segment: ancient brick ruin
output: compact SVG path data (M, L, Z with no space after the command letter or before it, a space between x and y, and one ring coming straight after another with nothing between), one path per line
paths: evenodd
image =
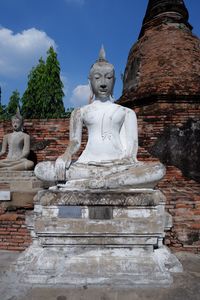
M183 1L159 0L150 0L138 40L133 46L130 51L124 76L124 88L122 96L119 101L120 104L134 109L137 114L139 125L139 142L140 146L139 157L143 160L150 160L158 158L168 167L166 176L159 186L167 197L169 211L173 216L173 229L167 233L166 242L171 247L197 252L200 248L200 172L199 168L200 162L200 88L200 40L192 32L192 27L188 22L188 12Z
M173 229L166 234L165 243L173 249L190 251L196 253L200 251L200 140L200 105L200 40L192 34L192 28L188 21L188 13L183 1L159 0L150 0L138 40L133 46L130 51L124 76L124 88L122 96L118 102L123 105L134 109L138 118L140 147L138 156L139 160L160 160L167 166L167 173L164 179L160 182L159 187L167 198L167 208L173 217ZM59 154L64 152L69 138L69 119L59 119L55 120L25 120L25 128L32 138L32 159L36 162L47 160L54 160ZM16 201L14 206L11 201L8 206L1 204L0 209L0 249L23 250L30 244L31 239L25 224L25 216L33 207L33 202L24 201L24 195L21 195L22 200ZM10 122L0 122L0 140L11 129ZM9 188L9 182L0 183L0 189ZM82 148L83 150L88 133L84 132Z

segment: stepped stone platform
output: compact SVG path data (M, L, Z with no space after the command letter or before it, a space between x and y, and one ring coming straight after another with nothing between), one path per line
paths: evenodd
M187 300L199 300L200 288L200 283L199 279L200 275L200 255L183 252L175 253L178 257L183 265L184 271L180 273L173 274L174 283L169 286L154 287L154 286L137 287L131 284L128 286L120 286L122 285L115 286L115 282L108 285L85 285L81 286L64 284L65 285L37 284L28 284L19 282L19 276L10 268L19 256L19 252L7 251L0 251L0 291L1 299L6 300L25 300L29 299L34 300L79 300L77 299L86 300L90 299L107 300L139 300Z
M22 207L33 207L33 199L36 194L38 190L42 189L49 184L43 182L36 178L33 171L0 171L0 202L5 208L9 206Z
M32 190L40 188L42 188L44 184L39 180L35 176L33 171L0 171L0 189L3 190L8 190L12 191L19 190Z
M33 214L27 218L27 224L32 233L33 243L25 252L21 254L14 266L14 270L19 276L22 283L79 285L96 284L114 284L122 286L131 285L167 285L173 282L172 272L182 272L182 267L178 260L162 243L165 231L173 225L170 215L165 212L165 196L159 191L148 189L130 189L128 190L114 190L62 191L43 190L38 192L34 200L35 204Z

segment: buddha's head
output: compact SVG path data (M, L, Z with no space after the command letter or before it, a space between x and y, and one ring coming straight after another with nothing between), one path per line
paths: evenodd
M19 108L17 108L16 114L12 117L11 122L12 120L12 126L14 131L21 131L23 128L23 117L21 116Z
M98 60L93 64L90 70L89 77L91 88L96 100L106 101L109 100L113 93L113 91L115 80L115 74L114 67L112 64L108 63L106 59L105 58L105 52L103 46L102 47L100 51Z

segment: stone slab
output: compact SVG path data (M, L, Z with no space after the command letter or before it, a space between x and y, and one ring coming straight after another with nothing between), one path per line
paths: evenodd
M15 271L17 271L20 277L20 282L34 284L63 284L81 286L89 284L106 285L111 284L123 286L135 286L139 285L148 286L165 286L171 284L173 280L170 272L182 272L182 266L176 258L168 249L164 247L153 252L148 250L135 248L131 249L87 249L81 248L77 253L72 247L67 249L47 249L32 245L29 249L22 253L14 267Z
M119 189L112 190L110 189L106 190L99 190L71 191L72 190L65 191L43 190L38 192L38 193L34 200L36 204L40 204L44 206L57 205L92 205L106 206L104 205L113 206L155 206L162 202L165 203L165 197L159 190L145 189L125 189L127 190Z
M2 171L1 169L0 174L0 178L27 178L35 177L36 178L34 174L34 171Z
M10 183L10 189L13 191L24 191L37 188L42 188L43 186L44 185L40 182L35 180L29 179L25 181L23 180L14 181Z
M45 235L40 237L40 242L42 245L42 247L54 247L54 248L75 246L80 248L81 246L85 246L85 248L91 247L110 248L129 248L127 247L135 248L133 247L142 248L150 248L153 252L153 248L158 247L158 236L132 235L117 236L103 235L104 236L87 235L79 237L80 236L62 236L62 238L54 236L46 237Z
M170 225L170 218L165 212L165 197L160 191L148 189L131 189L127 190L63 191L47 190L39 191L34 199L35 205L33 214L27 218L27 225L31 232L33 243L20 257L15 267L20 277L21 282L35 284L74 284L78 285L97 284L110 284L114 282L118 285L141 285L145 286L171 284L173 280L170 271L182 270L180 264L167 248L163 246L162 242L165 234L164 229ZM62 216L62 209L66 210Z
M35 237L43 247L54 247L74 245L77 247L83 246L88 247L92 245L107 247L133 247L137 246L141 248L144 247L158 248L162 242L166 225L166 217L164 207L165 196L159 191L148 189L132 189L128 190L103 190L95 191L91 190L86 192L74 191L52 191L47 190L39 191L34 200L35 204L34 209L33 223L29 225L34 237ZM65 216L60 212L65 209ZM79 214L75 215L78 209ZM71 210L71 214L68 214L69 210Z
M80 206L59 206L58 211L58 217L61 218L81 218L82 216L82 210Z
M199 300L200 288L200 284L199 280L200 276L200 255L185 252L175 253L182 263L184 268L184 273L173 273L173 277L174 281L172 285L165 285L160 287L159 285L155 288L150 285L148 286L135 286L130 281L130 285L123 281L116 285L116 278L110 278L110 281L108 285L71 285L67 283L59 285L51 285L25 284L19 282L23 274L20 272L14 272L12 267L20 254L19 252L0 250L0 291L1 299L4 300L12 299L19 300L69 300L101 300L156 300ZM12 271L9 273L10 267Z
M40 189L45 188L49 186L48 183L45 183L40 180L36 178L33 171L12 171L14 172L8 171L0 171L0 186L2 187L6 186L7 189L11 191L17 191L21 190L24 191L32 189Z
M10 201L11 199L11 195L10 191L0 191L0 201Z
M38 235L42 234L49 235L54 234L62 236L63 235L87 235L91 233L96 234L132 234L152 234L150 235L161 234L164 230L164 220L162 220L162 215L158 220L156 215L152 216L151 220L151 216L147 219L137 218L123 219L101 220L75 219L60 219L56 220L44 218L38 218L35 222L35 231Z
M89 218L95 220L103 220L112 219L113 217L113 208L108 206L91 206L93 207L89 207Z
M2 202L3 207L7 209L7 208L12 207L20 208L21 207L26 208L30 208L30 209L34 207L34 203L33 200L35 195L37 194L38 190L39 189L34 189L36 190L18 191L9 191L10 195L11 201L8 201Z

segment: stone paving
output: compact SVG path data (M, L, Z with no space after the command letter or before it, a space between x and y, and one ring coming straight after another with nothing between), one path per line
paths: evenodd
M16 260L19 255L20 254L16 252L0 251L0 300L87 300L148 300L200 300L200 255L197 255L189 253L180 252L176 254L182 263L184 269L183 273L174 275L174 283L170 286L164 288L146 287L131 287L123 288L119 286L114 288L112 285L108 286L65 286L67 285L59 286L45 286L20 284L17 279L16 274L12 273L9 275L7 272L11 264Z

